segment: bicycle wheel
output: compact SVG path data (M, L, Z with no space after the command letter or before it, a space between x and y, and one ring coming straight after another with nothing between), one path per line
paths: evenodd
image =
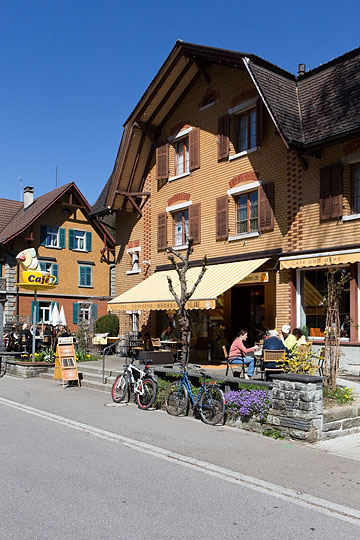
M183 385L181 381L174 381L169 387L166 393L165 398L165 407L167 411L170 415L177 416L183 413L187 410L188 402L188 392L184 385Z
M136 394L136 398L137 404L140 409L146 410L150 408L153 404L155 400L157 388L155 382L151 379L143 379Z
M119 403L124 399L127 393L129 385L129 376L127 372L124 372L124 373L118 376L115 380L112 387L112 398L114 402Z
M221 421L224 417L225 413L225 402L223 394L221 390L217 386L211 385L206 385L202 391L202 393L199 404L199 410L201 419L205 424L215 425Z

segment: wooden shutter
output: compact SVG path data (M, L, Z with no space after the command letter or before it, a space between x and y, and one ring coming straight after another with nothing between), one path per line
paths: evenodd
M86 235L86 250L87 252L91 252L92 248L92 233L88 231L87 230L85 237Z
M75 239L74 230L70 229L68 234L69 238L69 250L73 250L74 248L75 243Z
M79 304L80 303L73 303L73 324L78 324L79 305Z
M65 230L64 228L60 228L59 231L59 247L63 249L64 247L65 249Z
M272 231L274 228L274 181L260 186L258 192L258 214L259 232Z
M342 217L343 213L343 163L338 163L331 166L331 218L338 218Z
M256 103L256 145L259 146L261 145L263 138L263 102L261 98L259 97Z
M218 160L229 157L229 149L230 127L230 117L228 113L218 119Z
M97 305L96 303L92 303L91 306L91 318L96 319L97 319Z
M52 273L56 278L56 286L59 282L59 279L58 264L53 263L52 266Z
M216 198L216 240L220 240L228 238L228 195L222 197Z
M47 226L41 225L40 228L40 243L42 246L46 246L47 234Z
M200 168L200 128L193 128L189 135L189 167L190 171L196 170L196 169Z
M194 241L194 244L200 244L201 240L201 215L200 202L189 207L189 232Z
M339 163L334 165L323 167L320 171L320 220L324 220L332 218L340 218L343 214L343 163Z
M166 249L167 245L167 216L166 211L162 213L158 214L158 228L157 243L157 247L158 251L162 251Z
M159 181L159 179L167 179L169 175L169 145L168 143L161 146L156 149L156 177Z

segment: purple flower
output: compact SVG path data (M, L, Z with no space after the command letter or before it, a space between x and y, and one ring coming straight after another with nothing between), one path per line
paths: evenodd
M244 390L232 391L225 394L227 412L229 416L235 419L240 417L243 418L248 418L254 415L259 416L260 420L265 420L271 405L270 398L270 394L268 390L257 390L251 389L247 390L243 389Z

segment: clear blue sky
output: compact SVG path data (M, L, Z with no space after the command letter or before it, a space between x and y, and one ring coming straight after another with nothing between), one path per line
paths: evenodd
M360 46L359 26L360 0L349 0L345 2L318 0L295 2L284 1L228 2L209 0L194 0L185 2L100 0L0 0L0 65L1 69L0 104L0 197L20 200L19 176L23 179L23 185L35 186L35 197L55 187L55 171L58 166L58 185L74 180L92 205L111 173L122 132L122 125L178 39L191 42L256 54L296 74L298 63L305 63L309 69Z

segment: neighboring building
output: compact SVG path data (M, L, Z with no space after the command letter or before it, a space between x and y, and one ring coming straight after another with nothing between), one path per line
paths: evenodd
M58 278L58 286L46 293L38 292L36 311L37 321L49 322L52 308L55 302L64 307L67 325L74 331L81 320L95 319L108 312L107 303L114 295L114 239L105 226L97 219L89 217L91 207L74 183L69 183L34 199L32 187L25 187L24 192L24 203L0 198L0 277L6 278L7 301L5 305L5 323L30 319L33 305L33 293L17 288L15 284L21 280L21 272L14 257L22 250L31 247L36 249L42 271L49 271Z
M256 338L259 325L269 329L289 322L292 327L307 327L314 341L323 342L325 319L323 300L326 284L326 270L330 265L343 264L351 275L350 291L344 293L340 311L343 343L357 347L360 343L359 327L360 199L360 48L307 72L302 64L296 76L254 55L201 46L178 41L125 124L123 135L113 172L92 212L100 215L112 210L117 213L116 258L116 298L108 304L119 314L122 332L149 318L153 335L159 335L174 307L166 282L170 267L165 248L170 245L183 250L190 235L195 239L193 265L197 266L206 254L210 265L191 303L195 335L216 339L223 326L229 341L242 326L250 330L250 341ZM345 348L349 362L360 363L359 359L349 357L357 350L353 347Z

